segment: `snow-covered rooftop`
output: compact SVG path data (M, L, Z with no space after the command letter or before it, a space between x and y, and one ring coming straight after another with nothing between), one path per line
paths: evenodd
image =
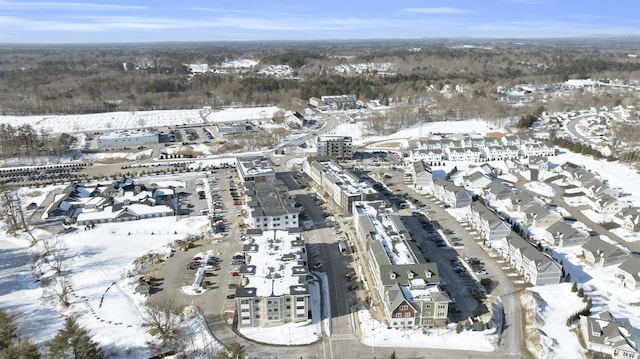
M252 234L253 243L245 247L246 265L240 269L241 275L248 280L243 286L248 295L255 297L281 296L291 294L309 294L309 289L304 277L309 273L304 265L305 255L302 250L305 246L304 241L300 233L292 233L282 230L268 230L258 235Z

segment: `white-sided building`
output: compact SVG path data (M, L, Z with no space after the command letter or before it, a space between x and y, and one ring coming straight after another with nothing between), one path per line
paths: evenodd
M279 180L265 182L245 182L245 196L247 197L248 217L248 221L251 228L263 230L285 230L299 227L299 208L295 206L295 201L293 196L288 193L288 188Z
M317 154L320 157L332 157L338 159L352 159L353 155L352 149L353 143L351 136L318 136L316 140Z
M247 157L243 158L237 158L236 167L240 179L244 182L266 182L275 180L275 165L271 160L265 157Z
M305 244L302 234L283 230L269 230L267 231L247 231L251 243L244 246L245 265L240 266L238 272L241 278L241 285L235 289L235 297L237 308L237 327L271 327L288 323L297 323L310 321L310 292L306 277L308 275L307 256Z
M117 130L104 135L100 135L97 140L98 148L102 149L106 148L121 147L136 146L158 144L159 142L159 137L157 133L149 130L135 130L130 129L126 130Z

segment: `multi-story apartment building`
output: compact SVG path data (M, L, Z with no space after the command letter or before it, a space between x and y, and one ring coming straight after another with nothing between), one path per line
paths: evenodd
M359 247L364 251L364 258L375 282L369 285L375 292L383 308L389 326L395 328L411 328L443 326L447 324L448 305L451 300L446 293L439 288L440 279L436 263L426 262L421 252L411 238L400 217L385 201L363 202L353 203L353 214L356 234Z
M352 149L353 142L351 136L318 136L316 140L317 154L320 157L330 157L338 159L352 159L353 154Z
M323 198L330 201L340 209L343 213L347 214L351 213L352 205L354 201L364 201L377 199L378 193L370 183L359 178L349 171L344 169L333 160L312 158L303 163L303 170L312 181L312 183Z
M310 304L310 293L306 278L308 274L307 259L305 244L300 233L281 230L270 230L266 231L250 230L248 234L252 243L244 246L245 265L240 266L238 272L241 279L241 285L235 291L239 327L269 327L289 323L305 322L309 320Z
M279 179L267 182L245 182L245 194L247 198L248 216L248 221L251 228L264 230L298 228L299 226L299 207L297 207L293 196L288 193L288 188Z

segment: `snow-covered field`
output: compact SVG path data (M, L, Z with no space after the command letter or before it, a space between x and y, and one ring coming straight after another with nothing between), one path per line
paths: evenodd
M203 116L210 122L229 122L251 120L270 120L274 113L280 108L273 106L268 107L236 108L228 108L218 111L205 112L201 109L144 111L99 113L94 114L68 115L24 116L0 116L0 123L5 123L17 127L28 123L38 131L45 130L55 133L88 132L151 127L157 127L187 124L199 124L204 123Z

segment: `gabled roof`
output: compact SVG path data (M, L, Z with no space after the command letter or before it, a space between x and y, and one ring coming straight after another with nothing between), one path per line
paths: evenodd
M618 269L627 273L631 275L636 281L636 282L640 281L640 258L633 256L631 256L619 266Z
M582 250L592 253L595 258L607 258L615 254L621 255L625 253L622 249L614 245L604 241L601 239L596 237L591 239L582 245Z

